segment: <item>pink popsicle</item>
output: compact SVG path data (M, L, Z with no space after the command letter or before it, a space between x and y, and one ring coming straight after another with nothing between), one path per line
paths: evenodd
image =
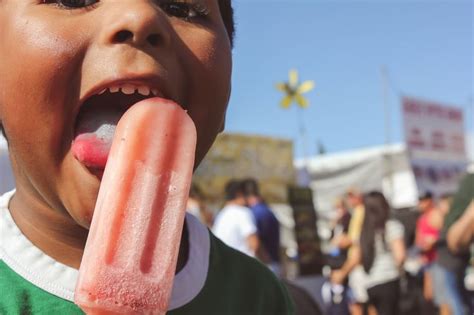
M185 213L185 208L192 176L196 143L196 130L193 122L184 110L173 102L158 98L143 100L132 106L119 121L114 137L101 185L89 234L80 268L79 277L75 293L75 302L88 314L164 314L167 310L173 282Z

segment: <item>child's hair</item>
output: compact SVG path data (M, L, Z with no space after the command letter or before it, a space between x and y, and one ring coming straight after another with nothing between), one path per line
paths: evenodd
M220 13L224 22L229 38L232 48L234 41L235 27L233 11L231 0L219 0L219 5ZM0 131L2 135L6 138L7 138L2 124L0 123Z
M231 4L231 0L219 0L219 4L220 12L226 28L231 44L233 48L235 29L235 25L233 9Z

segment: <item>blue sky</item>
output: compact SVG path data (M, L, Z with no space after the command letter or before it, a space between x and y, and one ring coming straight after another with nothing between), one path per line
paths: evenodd
M234 57L233 89L226 127L227 131L273 136L296 140L295 155L300 158L303 154L301 142L298 136L297 109L283 110L278 105L282 95L273 88L276 82L286 80L290 68L298 68L302 80L311 79L316 81L317 88L306 95L312 104L303 114L307 132L307 150L309 154L315 154L318 140L324 144L328 152L332 152L385 143L382 82L380 69L383 64L388 70L390 80L389 103L392 114L392 141L398 142L403 140L399 98L401 94L437 101L464 108L467 131L473 133L473 111L469 101L473 94L473 2L469 0L423 1L394 0L364 1L309 1L288 0L284 1L234 0L237 28Z

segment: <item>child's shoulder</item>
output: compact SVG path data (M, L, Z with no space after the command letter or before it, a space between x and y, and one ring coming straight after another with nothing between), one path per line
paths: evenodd
M57 297L42 290L32 284L17 274L0 259L0 293L0 314L10 315L17 314L77 314L84 314L72 303Z
M213 271L226 274L226 277L237 275L239 279L244 279L248 277L252 278L257 277L272 283L276 281L279 282L273 273L265 266L257 260L228 246L218 238L211 233L210 232L211 245L210 272Z
M189 220L190 238L192 239L191 254L195 257L188 271L177 277L175 282L181 282L175 298L178 302L191 296L183 291L195 292L188 304L177 303L178 307L168 313L174 315L191 314L291 314L292 306L285 288L275 276L263 265L251 258L226 246L203 226L192 224L193 220ZM11 193L0 197L0 234L2 242L0 244L0 308L0 314L83 314L72 302L51 293L56 286L64 283L56 281L48 281L47 275L53 275L57 278L59 274L56 269L51 267L59 265L54 262L50 264L49 272L43 269L33 268L31 264L26 263L28 257L38 261L39 250L23 246L14 246L17 235L22 241L27 242L21 235L8 212L7 206ZM11 261L13 257L17 260L22 254L34 252L21 259L24 272L19 272ZM192 264L202 266L196 269ZM45 281L49 289L44 289ZM187 290L193 285L198 287ZM37 281L32 280L32 274ZM21 248L30 250L26 251Z
M21 232L16 226L8 211L8 203L14 192L12 191L0 196L0 306L0 314L10 315L23 314L83 314L73 303L50 293L37 286L20 274L27 274L42 283L47 282L46 269L41 269L33 271L31 266L26 261L32 261L39 262L41 254L39 250L34 250L31 246L27 246L26 238L21 236ZM53 282L48 284L54 286Z
M193 301L171 314L175 315L180 314L258 314L293 314L293 305L288 294L286 288L268 268L256 260L229 247L210 233L211 249L208 274L204 287L199 294Z

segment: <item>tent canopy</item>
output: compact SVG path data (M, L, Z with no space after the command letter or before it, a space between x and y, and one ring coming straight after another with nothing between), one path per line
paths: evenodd
M363 192L367 192L371 190L378 190L383 191L393 208L402 208L416 206L418 194L414 176L411 169L406 148L404 144L389 145L373 147L339 153L323 155L306 159L295 160L295 166L298 172L308 172L310 185L314 192L314 201L318 211L322 213L332 211L335 200L345 194L349 188L356 188Z

